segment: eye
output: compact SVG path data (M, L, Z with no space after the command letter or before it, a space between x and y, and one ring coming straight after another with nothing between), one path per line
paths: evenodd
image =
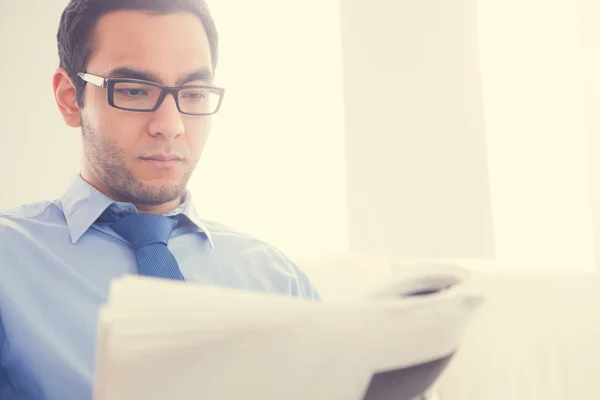
M184 99L188 100L197 101L202 100L207 97L206 92L205 90L187 90L181 92L181 97Z
M146 90L139 88L119 88L121 89L116 89L117 94L129 97L139 97L144 96L148 94Z

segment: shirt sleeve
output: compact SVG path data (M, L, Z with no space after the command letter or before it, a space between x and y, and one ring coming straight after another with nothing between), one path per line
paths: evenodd
M9 379L8 372L4 367L2 362L0 362L0 400L5 400L16 398L11 381ZM3 359L3 351L5 344L5 340L6 340L4 327L2 321L1 314L0 316L0 361L4 360Z
M0 305L0 400L14 399L16 396L13 390L13 385L9 378L8 372L4 366L4 351L6 340L6 332L4 327L1 303ZM5 235L7 231L6 226L5 226L2 213L0 213L0 257L2 257L5 253L6 237ZM2 258L0 258L0 267L2 267L2 263L6 261ZM0 277L2 276L2 272L0 269Z
M308 300L320 301L321 298L316 288L306 273L294 262L281 251L271 245L268 245L272 256L279 260L279 262L293 277L289 290L291 296Z
M317 290L309 278L297 265L290 261L291 265L294 270L297 277L298 287L296 296L310 300L318 301L322 300Z

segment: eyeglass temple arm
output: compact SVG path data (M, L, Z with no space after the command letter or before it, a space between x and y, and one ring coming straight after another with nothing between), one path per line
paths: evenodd
M86 73L80 72L78 74L79 78L80 77L85 81L93 84L102 88L106 88L106 81L104 78Z

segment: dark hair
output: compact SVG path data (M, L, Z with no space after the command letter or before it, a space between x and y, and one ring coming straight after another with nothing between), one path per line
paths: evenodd
M93 41L92 34L100 17L110 12L120 10L137 10L146 11L152 14L164 14L181 11L190 12L199 17L204 26L210 44L213 70L216 69L218 58L218 35L214 21L204 0L71 0L62 14L57 35L58 48L60 67L66 70L75 84L78 106L83 107L83 92L86 83L76 74L85 70L88 60L93 51Z

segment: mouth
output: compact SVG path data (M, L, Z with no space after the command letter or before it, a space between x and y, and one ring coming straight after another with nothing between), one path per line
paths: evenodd
M183 163L184 159L181 157L176 155L158 154L147 156L145 157L141 157L141 160L149 164L163 168L170 168Z

